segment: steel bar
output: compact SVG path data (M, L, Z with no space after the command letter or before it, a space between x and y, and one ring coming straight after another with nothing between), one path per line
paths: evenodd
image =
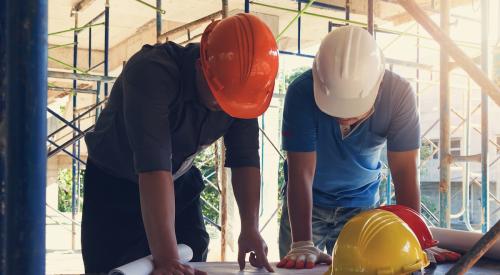
M317 0L310 0L303 9L299 12L297 12L295 16L276 37L276 41L279 41L282 37L285 32L291 27L300 16L304 14L304 12Z
M164 14L167 12L164 10L160 8L162 7L158 8L158 7L141 0L134 0L140 3L157 11L159 13Z
M80 134L69 140L57 148L47 153L47 157L50 158L52 157L62 150L71 145L77 141L84 137L84 135L94 129L95 125L93 125L84 130L83 133L84 134Z
M60 48L72 46L75 44L73 43L68 43L66 44L57 45L53 45L49 47L48 46L48 50L50 50Z
M458 275L465 274L485 253L494 245L496 241L500 239L500 220L499 220L465 255L461 257L457 263L445 274L450 275Z
M24 1L7 1L7 9L1 13L7 16L7 24L6 47L7 114L6 183L7 202L0 215L6 215L6 252L6 265L5 274L21 274L26 275L45 274L45 232L46 148L47 123L46 116L47 96L47 31L48 5L47 0L28 0Z
M345 0L345 18L346 20L350 20L351 3L351 0ZM348 25L348 23L345 24Z
M47 107L47 111L52 115L74 130L79 133L83 133L82 132L80 129L73 125L63 117L58 114L54 111Z
M497 105L500 105L500 88L495 85L481 69L479 69L476 65L451 39L447 34L443 32L415 2L414 0L398 0L398 3L422 25L427 31L457 63L465 71L466 71L475 82L484 89Z
M79 226L81 226L81 223L79 221L75 220L72 219L68 217L63 213L56 209L56 208L52 206L47 203L46 202L46 207L50 208L52 210L58 214L62 217L71 222Z
M64 72L52 71L48 71L48 77L51 78L68 79L72 80L91 81L98 81L106 83L107 82L113 82L117 79L115 77L103 76L99 75L85 74L81 74Z
M78 32L83 30L89 28L97 26L104 25L104 23L98 23L94 24L86 25L80 27L76 27L64 30L53 32L48 34L49 36L54 35L70 32Z
M97 108L105 102L107 101L107 99L103 99L105 100L101 101L94 105L70 122L69 123L73 125L74 124L83 117L88 114L92 111ZM66 128L67 126L68 125L64 125L48 135L49 138L55 135Z
M274 143L268 136L263 129L259 127L259 129L265 138L267 139L274 149L278 154L282 160L286 160L286 158L285 157Z
M439 157L440 161L440 181L439 185L440 211L440 226L442 227L449 228L451 224L450 215L451 215L450 164L449 158L450 154L450 100L451 102L449 84L449 59L446 48L441 44L440 61L440 145L440 153ZM445 35L449 35L449 16L450 0L444 0L440 2L440 18L441 30Z
M297 20L297 36L298 34L297 43L297 53L301 53L301 20L302 22L301 18L303 17L299 16ZM299 0L297 3L298 6L297 11L300 12L301 10L301 6L302 2Z
M94 66L90 67L91 64L90 61L89 62L89 69L88 69L84 72L87 73L91 71L104 64L105 63L104 61L98 62L100 63L93 65ZM89 56L89 60L90 60L90 55Z
M62 65L68 69L75 70L81 73L85 73L85 70L78 68L67 63L61 60L48 56L48 60L50 60L59 64Z
M368 0L368 16L367 14L368 20L367 29L370 34L374 35L374 5L373 1L375 0Z
M49 86L48 85L48 90L72 93L74 92L77 93L96 94L96 90L90 89L83 89L79 88L75 89L67 87Z
M62 151L74 159L78 160L80 163L86 165L86 162L84 161L80 158L70 152L65 149L62 149ZM60 146L59 145L53 141L49 139L47 141L52 145L56 147Z
M473 155L456 156L452 156L452 161L457 162L478 162L480 163L482 158L481 155L482 154L477 154Z
M5 126L6 122L6 113L7 71L7 39L0 39L0 274L6 274L6 267L7 255L8 253L6 249L6 216L5 211L6 195L6 179L5 172L6 174L5 152L6 148L5 144L6 138ZM7 1L0 1L0 37L7 37Z
M244 11L245 13L249 13L250 11L250 2L249 0L245 0L244 5Z
M204 220L210 224L215 227L220 231L221 231L221 226L216 223L207 217L205 216L203 216Z
M490 213L489 200L488 196L490 187L489 181L488 150L489 127L488 126L488 112L489 98L486 89L483 87L481 94L481 172L482 192L481 192L482 232L485 233L488 231L490 220ZM488 46L489 12L489 0L481 0L481 69L487 77L488 71ZM500 89L497 88L499 99L497 103L500 107Z
M71 161L72 165L72 169L71 186L71 207L72 219L76 219L76 187L78 183L78 168L76 159L72 157ZM74 20L75 30L73 36L74 37L73 58L73 67L77 68L78 64L78 32L76 31L78 24L79 13L77 11L75 14L75 22ZM72 93L72 115L74 120L76 116L77 100L77 93ZM72 229L71 246L72 250L75 250L76 244L76 228L73 222ZM72 154L79 158L79 140L72 144ZM73 138L77 135L82 133L77 127L78 131L77 132L73 131ZM77 80L73 80L73 89L77 89ZM77 73L76 69L74 69L72 73Z
M105 5L105 22L104 43L104 76L107 77L109 72L109 31L110 11L109 12L110 8L109 0L106 0ZM104 84L104 97L107 98L108 96L108 84L106 81Z
M162 41L166 39L168 39L168 37L178 33L178 32L185 31L188 29L195 28L209 21L211 21L217 19L222 16L222 11L218 11L216 12L211 14L204 17L191 22L178 27L168 31L164 33L159 36L160 41Z
M162 14L161 10L162 4L162 0L156 0L156 31L157 43L159 43L161 42L159 38L161 34L162 30Z

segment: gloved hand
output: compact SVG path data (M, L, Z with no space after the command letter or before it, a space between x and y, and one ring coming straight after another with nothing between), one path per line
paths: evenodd
M314 243L311 241L300 241L293 243L289 252L277 265L278 268L299 269L305 268L309 269L313 268L317 264L323 263L329 265L333 262L330 256L324 253L314 246Z
M460 254L452 251L435 246L427 249L424 251L427 253L428 257L430 260L434 258L436 263L449 262L454 262L458 261L461 256Z

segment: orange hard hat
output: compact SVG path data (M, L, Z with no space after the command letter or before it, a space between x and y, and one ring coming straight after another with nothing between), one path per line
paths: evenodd
M276 42L271 31L262 20L251 14L244 13L212 22L203 33L201 41L201 63L204 76L213 95L221 108L232 117L248 119L260 116L269 106L273 93L275 80L278 69L278 51Z

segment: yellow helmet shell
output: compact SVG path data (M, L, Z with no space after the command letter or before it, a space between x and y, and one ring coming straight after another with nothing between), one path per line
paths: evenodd
M374 274L380 275L384 274L406 274L423 269L429 264L426 253L421 248L419 241L407 224L392 212L376 209L363 212L357 215L347 222L341 232L334 247L333 258L330 274L335 275Z

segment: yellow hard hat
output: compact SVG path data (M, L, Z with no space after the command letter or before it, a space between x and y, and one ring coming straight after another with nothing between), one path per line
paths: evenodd
M346 223L339 236L335 245L333 253L333 262L329 270L326 274L337 275L372 274L382 275L383 274L408 274L422 269L429 264L426 253L422 250L417 238L407 224L393 213L383 210L375 209L358 214Z

